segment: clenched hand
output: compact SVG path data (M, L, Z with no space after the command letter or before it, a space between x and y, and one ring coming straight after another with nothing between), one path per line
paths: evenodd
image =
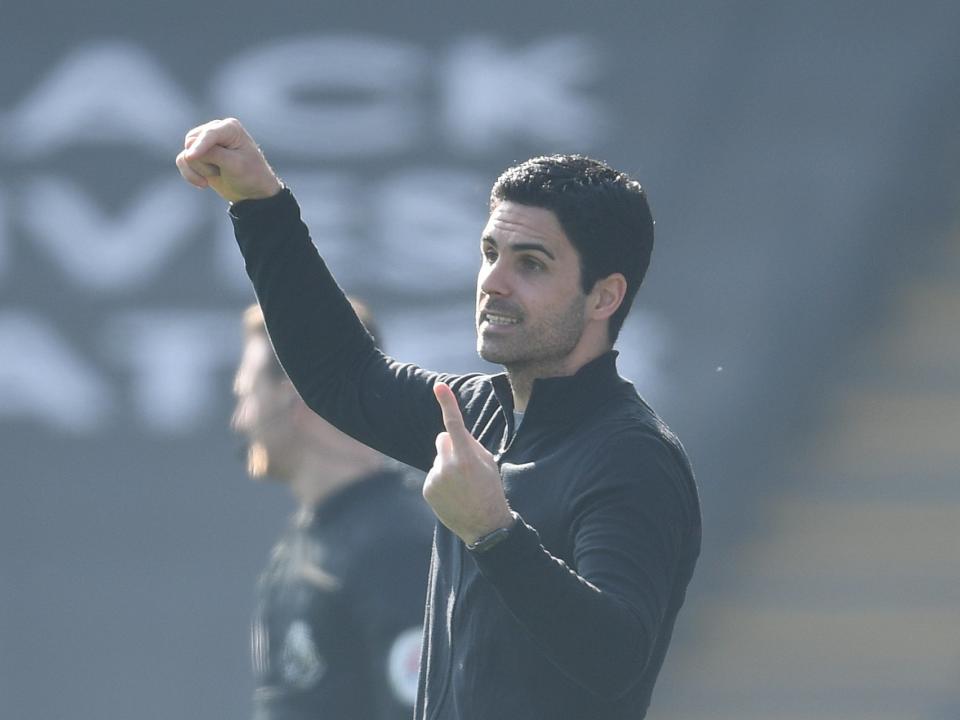
M276 194L282 189L282 185L254 140L236 118L210 121L193 129L186 134L183 151L176 157L176 163L182 177L198 188L210 187L226 200L233 202L248 199L262 199Z

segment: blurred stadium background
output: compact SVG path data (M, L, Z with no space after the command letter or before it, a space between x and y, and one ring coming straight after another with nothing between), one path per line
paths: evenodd
M488 187L501 168L536 153L587 152L633 172L648 188L659 230L652 270L620 343L626 373L684 439L698 472L704 508L705 550L649 715L656 720L948 719L960 716L960 304L960 4L953 2L621 2L349 3L54 3L2 3L0 114L0 716L13 720L242 717L250 712L247 628L254 579L291 505L284 492L248 482L229 423L231 376L240 342L239 312L250 300L221 201L182 185L172 162L188 127L215 116L240 116L298 195L317 239L346 288L371 302L394 356L451 371L483 368L472 351L472 286Z

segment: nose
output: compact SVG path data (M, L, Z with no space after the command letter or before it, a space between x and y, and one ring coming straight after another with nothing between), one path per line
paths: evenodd
M485 263L481 268L478 278L478 287L481 293L488 296L506 296L510 294L510 285L505 263L499 258L491 264Z

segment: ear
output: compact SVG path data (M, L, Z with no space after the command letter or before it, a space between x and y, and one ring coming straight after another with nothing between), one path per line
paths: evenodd
M613 273L608 276L597 280L588 296L587 309L588 316L592 319L604 320L609 318L620 306L623 301L627 288L626 278L620 273Z

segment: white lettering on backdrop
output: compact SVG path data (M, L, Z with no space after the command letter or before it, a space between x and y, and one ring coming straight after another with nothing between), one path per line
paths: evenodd
M21 102L9 116L5 149L14 156L40 158L77 143L95 143L99 145L133 144L166 156L196 117L196 110L186 93L171 80L156 61L137 45L126 42L104 42L82 47L66 56Z
M427 53L417 47L380 38L331 36L276 41L237 56L220 72L212 86L222 114L241 116L263 146L304 157L375 157L408 150L422 133L424 110L419 92L429 66Z
M0 187L0 289L2 286L8 263L9 251L8 211L6 193Z
M159 178L141 190L121 213L105 214L85 188L57 176L40 176L30 179L21 203L23 214L21 220L30 238L45 251L51 262L81 289L105 293L116 290L126 290L143 284L160 273L175 251L186 244L199 221L205 216L201 197L176 177Z
M103 426L112 407L114 391L98 369L80 356L46 319L31 313L6 311L0 313L0 419L29 420L62 431L81 434L94 432Z
M106 347L111 348L116 359L131 369L134 402L139 415L149 428L168 434L182 434L194 431L206 421L218 398L213 395L217 373L235 367L240 349L237 314L205 311L147 310L123 313L112 318L107 330Z
M181 184L171 163L186 128L210 116L237 115L249 126L297 192L306 220L332 268L351 291L381 292L407 299L418 314L441 310L429 298L473 287L476 265L475 241L485 217L490 168L478 169L479 154L509 149L515 144L586 151L605 126L605 106L592 92L600 75L600 54L585 37L548 35L517 46L497 37L463 36L438 49L385 37L332 34L274 39L227 58L212 76L208 101L197 101L156 59L133 42L110 41L84 45L61 57L0 119L0 149L16 166L16 177L3 177L11 195L0 194L0 281L24 270L37 283L61 284L75 292L76 306L108 306L100 326L76 341L55 329L71 321L71 309L5 313L0 324L0 418L31 421L64 432L95 432L130 415L149 432L184 435L210 421L214 380L235 364L240 317L170 297L177 310L157 306L130 313L116 305L121 294L125 303L166 273L179 255L189 255L239 309L251 295L222 204ZM104 172L130 176L124 198L105 197L98 183L78 181L96 173L100 161ZM435 347L436 322L406 324L407 342ZM95 149L94 161L80 172L68 149ZM421 157L445 157L445 165L423 167ZM12 252L16 244L33 245L38 253ZM124 166L118 168L116 149L123 147ZM33 264L13 268L24 257Z
M442 75L445 120L444 127L448 137L455 146L467 152L478 153L492 150L505 139L517 139L556 145L583 146L604 133L604 116L602 107L582 92L599 76L598 58L590 44L582 36L554 37L517 48L495 38L469 38L453 47Z

